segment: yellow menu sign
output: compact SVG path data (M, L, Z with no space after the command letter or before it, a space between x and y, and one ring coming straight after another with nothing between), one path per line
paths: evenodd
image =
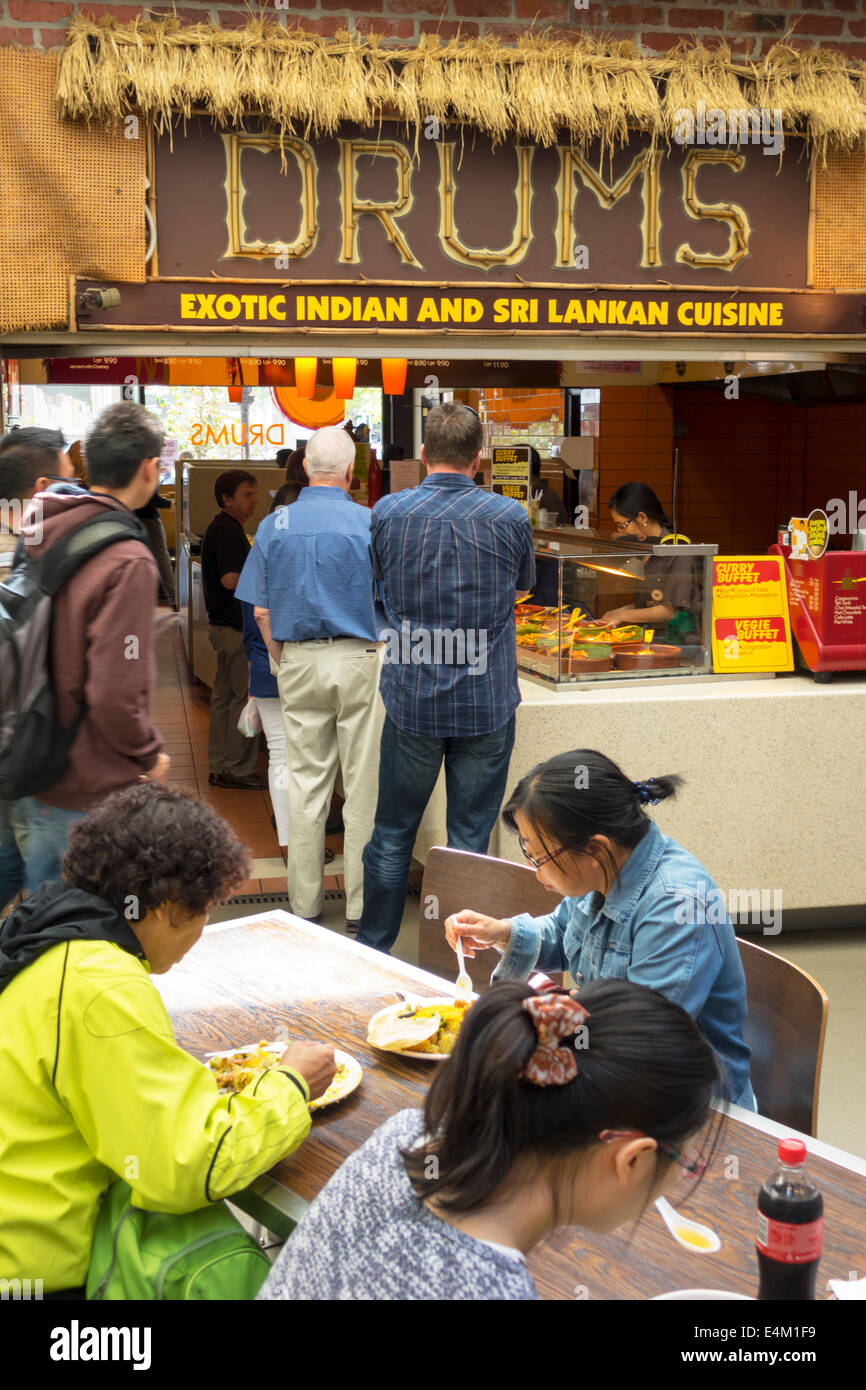
M713 562L712 633L713 666L717 673L773 672L794 670L786 584L780 556L719 556Z
M519 501L529 513L531 493L530 451L528 446L497 446L492 449L491 458L491 471L492 493Z

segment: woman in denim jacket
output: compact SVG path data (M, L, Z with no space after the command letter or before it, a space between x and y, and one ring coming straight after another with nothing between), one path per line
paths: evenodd
M580 750L560 755L534 768L521 780L503 811L504 822L518 834L521 849L545 887L562 899L549 916L534 918L525 913L503 921L466 909L446 919L446 934L451 946L459 935L468 958L491 946L502 954L493 979L527 979L533 971L568 971L578 986L597 978L625 978L660 991L692 1016L726 1068L730 1100L754 1111L756 1106L749 1075L750 1053L742 1032L747 1009L745 978L734 933L721 893L700 861L659 830L642 808L674 795L682 779L670 776L633 784L611 760L595 750Z

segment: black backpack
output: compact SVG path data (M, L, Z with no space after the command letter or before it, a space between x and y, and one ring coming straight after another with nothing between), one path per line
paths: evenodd
M57 720L51 678L51 629L53 600L61 588L86 562L108 546L122 540L137 539L147 544L145 529L134 515L112 511L110 515L93 517L36 556L30 555L23 539L19 541L11 566L0 583L0 799L12 800L40 793L58 782L66 769L71 748L87 709L83 706L71 727L63 728Z

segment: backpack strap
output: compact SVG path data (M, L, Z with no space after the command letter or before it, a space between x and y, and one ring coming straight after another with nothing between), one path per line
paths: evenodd
M131 514L114 512L110 515L91 518L49 547L39 559L40 588L52 599L83 564L110 545L123 540L136 539L147 545L146 533L138 518Z

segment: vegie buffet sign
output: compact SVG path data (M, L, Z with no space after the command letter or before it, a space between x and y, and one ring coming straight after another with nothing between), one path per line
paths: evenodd
M442 127L437 140L413 139L386 123L375 134L345 126L338 137L314 143L257 131L218 131L194 118L185 131L157 140L150 175L157 244L145 285L119 284L120 305L79 311L78 328L160 328L184 331L426 333L761 335L863 334L862 296L825 294L808 289L809 168L795 145L778 164L755 147L654 146L639 137L617 152L509 143L494 147L480 134ZM94 285L79 279L79 292Z

